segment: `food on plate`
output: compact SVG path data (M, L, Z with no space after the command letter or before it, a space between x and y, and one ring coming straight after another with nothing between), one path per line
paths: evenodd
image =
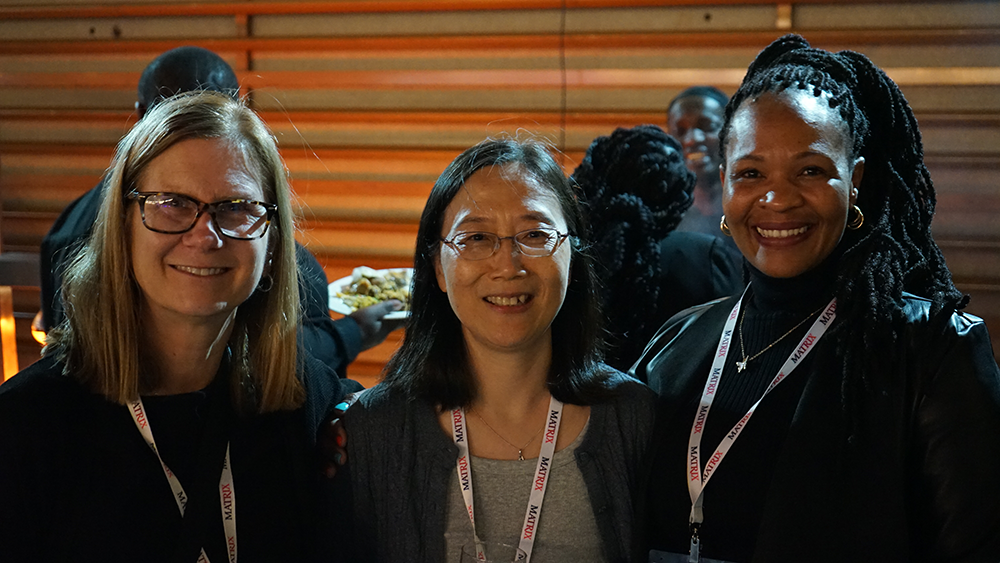
M350 283L342 286L336 295L347 305L355 310L388 300L397 299L403 303L403 311L409 310L409 298L410 270L406 269L394 270L376 270L363 266L354 269L352 275Z

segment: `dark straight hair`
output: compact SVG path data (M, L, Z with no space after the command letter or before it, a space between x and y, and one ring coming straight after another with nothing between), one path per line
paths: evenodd
M478 393L471 375L460 322L452 309L447 296L438 286L435 271L435 261L439 252L443 218L446 208L472 175L488 167L517 167L529 174L556 197L572 237L572 258L570 278L564 303L552 324L553 353L548 382L550 393L559 400L573 404L589 404L602 399L607 392L606 381L613 372L601 363L600 317L596 278L586 248L587 230L580 206L562 170L542 142L508 139L488 139L462 152L443 172L432 189L422 214L417 235L411 296L411 311L402 345L386 366L384 384L400 390L411 398L420 398L448 409L468 405Z

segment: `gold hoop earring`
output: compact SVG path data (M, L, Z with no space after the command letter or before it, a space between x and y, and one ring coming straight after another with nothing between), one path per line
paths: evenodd
M853 211L855 215L846 225L848 229L855 230L859 229L863 225L864 221L864 216L860 208L855 204L853 207Z
M732 235L731 231L726 221L726 217L723 215L720 222L720 229L726 236L731 237Z

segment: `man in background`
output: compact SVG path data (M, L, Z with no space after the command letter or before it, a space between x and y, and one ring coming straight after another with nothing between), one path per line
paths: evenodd
M724 93L712 86L694 86L683 91L669 103L667 114L667 132L681 143L687 168L697 176L693 205L686 213L678 227L680 231L700 232L723 237L719 227L722 214L722 188L719 172L721 161L719 137L728 98Z

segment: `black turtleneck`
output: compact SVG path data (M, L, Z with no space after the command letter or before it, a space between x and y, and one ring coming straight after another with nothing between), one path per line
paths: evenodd
M742 317L733 336L719 388L706 423L701 449L702 468L722 439L762 396L766 388L809 329L821 309L831 301L836 271L836 257L831 257L816 268L794 278L785 279L771 278L749 265L750 283L742 305ZM772 480L783 478L777 460L797 405L811 371L808 359L765 398L706 486L704 495L704 522L700 531L703 556L733 562L743 562L751 559L767 493ZM736 362L745 356L750 358L794 327L790 333L760 355L749 361L744 372L737 372ZM689 511L690 503L676 510ZM743 351L740 342L741 330L743 338Z

